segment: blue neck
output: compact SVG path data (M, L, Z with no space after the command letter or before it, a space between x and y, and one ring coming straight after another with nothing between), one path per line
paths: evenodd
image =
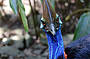
M46 33L48 41L49 49L49 59L65 59L64 56L64 50L63 41L61 33L61 29L60 28L57 32L56 30L56 34L54 36L50 33Z

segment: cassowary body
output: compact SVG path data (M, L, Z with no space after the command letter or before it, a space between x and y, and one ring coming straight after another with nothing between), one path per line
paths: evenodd
M67 53L67 58L70 59L90 59L90 35L87 35L75 41L68 45L65 49L66 55Z
M66 56L68 57L65 58L64 51L64 47L61 31L61 25L62 23L60 18L51 7L51 6L48 0L43 0L43 17L41 19L41 27L46 34L48 40L49 52L49 59L86 59L90 59L89 55L90 57L90 53L87 52L90 52L89 48L90 50L90 42L89 44L90 40L90 35L84 37L79 40L77 40L68 46L65 50L65 51L67 55ZM85 40L86 39L88 40Z

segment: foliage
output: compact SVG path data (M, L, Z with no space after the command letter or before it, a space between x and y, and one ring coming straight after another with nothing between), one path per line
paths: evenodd
M83 8L85 9L80 9L73 12L71 13L73 14L69 14L65 19L66 21L70 20L71 17L76 14L81 12L90 11L90 9L88 8Z
M73 40L75 40L90 33L89 31L90 27L89 25L90 25L88 22L90 22L89 17L90 19L89 15L90 17L90 12L86 13L81 16L77 26ZM27 33L28 31L28 26L27 19L25 15L25 12L24 5L23 5L21 0L8 0L10 1L10 5L15 14L19 14L19 15L21 18L24 25L24 27ZM65 19L65 20L69 20L73 15L78 13L82 11L82 12L89 11L90 11L90 9L89 8L85 8L83 9L79 9L74 12L73 13L68 15ZM51 3L53 8L55 9L55 0L50 0ZM82 0L81 0L81 2L85 2ZM42 2L43 0L40 1ZM34 18L36 18L35 16Z
M24 5L23 5L21 0L9 0L10 4L11 7L15 14L19 14L20 17L24 25L25 31L28 32L28 26L27 19L25 15L25 10Z
M54 10L55 10L55 0L50 0L51 5ZM43 0L40 1L43 2Z
M78 22L77 27L75 31L75 34L73 40L79 39L79 38L84 36L90 34L90 12L86 12L88 13L84 13L80 18Z
M17 14L17 9L16 0L9 0L10 5L15 14Z
M52 5L52 7L55 11L55 0L50 0L50 1Z

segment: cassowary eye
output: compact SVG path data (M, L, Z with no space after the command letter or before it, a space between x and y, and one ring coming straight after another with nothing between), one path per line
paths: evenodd
M56 18L54 23L56 28L56 30L58 30L61 24L60 22L60 18L57 14L56 17Z
M47 23L47 21L45 21L45 20L42 16L41 20L41 24L40 28L42 28L45 32L49 32L49 27Z

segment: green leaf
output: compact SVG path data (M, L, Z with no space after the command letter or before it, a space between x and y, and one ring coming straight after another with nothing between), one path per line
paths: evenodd
M28 26L27 19L24 12L22 8L20 8L20 13L22 20L22 21L24 25L25 31L28 32Z
M85 13L81 16L77 25L77 28L76 28L73 40L76 40L86 35L90 34L90 12L86 12L88 13Z
M55 10L55 0L50 0L51 4L53 9Z
M24 5L23 4L21 0L17 0L18 5L17 3L18 7L19 6L25 11Z
M16 15L18 12L17 11L17 7L16 0L9 0L10 6Z
M50 3L53 9L55 10L55 0L49 0ZM40 1L43 3L43 0Z
M22 20L24 27L26 32L28 32L28 24L27 19L25 14L25 10L24 6L21 1L22 0L17 0L18 9L20 13L20 16Z
M25 9L23 4L21 0L9 0L10 4L11 7L15 14L19 14L19 16L20 16L24 26L26 32L28 32L28 24L27 19L25 13Z
M43 2L43 0L40 1Z

